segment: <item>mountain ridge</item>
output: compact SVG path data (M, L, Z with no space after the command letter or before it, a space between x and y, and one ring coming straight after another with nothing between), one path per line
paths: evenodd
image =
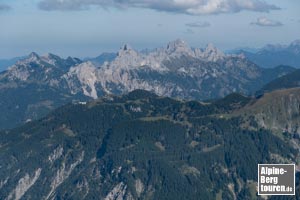
M276 79L275 79L267 84L258 91L257 94L262 94L266 92L271 92L277 90L287 89L291 88L300 87L300 71L298 68L297 70L291 73L289 73Z
M257 178L257 163L284 163L299 162L299 151L289 143L289 136L278 137L273 133L263 128L250 116L236 116L234 110L247 105L250 101L236 94L209 104L193 101L179 101L166 97L160 97L152 93L141 90L137 90L125 95L105 97L89 102L85 105L78 103L69 104L57 109L44 118L12 130L0 132L0 157L2 161L0 171L0 198L5 199L21 198L48 199L54 198L73 199L118 199L123 200L152 199L215 199L219 196L223 199L240 199L257 198L256 190ZM227 107L221 105L232 105L232 110L221 110ZM298 139L294 140L299 143Z
M245 94L252 94L268 82L294 70L293 68L285 67L265 70L243 57L224 54L213 45L209 45L204 49L190 48L187 43L181 40L176 40L163 47L147 53L141 53L126 45L121 47L116 57L110 62L105 62L100 66L92 61L82 61L76 58L69 57L64 59L52 54L40 55L32 53L26 58L19 61L8 70L0 73L0 109L5 111L0 122L0 128L11 128L17 124L31 120L38 119L49 111L68 102L93 99L110 94L123 94L138 89L148 90L159 95L184 99L190 99L203 100L223 97L233 92L237 92ZM23 98L27 99L24 104Z

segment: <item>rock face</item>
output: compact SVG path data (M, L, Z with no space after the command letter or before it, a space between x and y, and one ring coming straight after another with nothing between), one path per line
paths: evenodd
M233 92L248 94L252 93L268 82L293 70L292 68L266 70L259 67L243 57L234 55L226 55L211 44L204 49L194 48L189 47L187 43L181 40L175 40L164 47L145 53L136 51L127 44L120 49L116 56L109 58L110 62L102 62L102 66L92 61L83 62L78 59L69 57L64 59L52 54L41 56L33 52L26 58L21 60L4 72L0 73L0 109L4 114L0 116L0 129L12 127L42 117L54 108L73 101L86 101L110 94L123 94L138 89L150 91L160 95L185 99L209 99L221 97Z
M41 173L41 167L34 172L34 176L32 177L31 177L27 174L22 178L18 181L18 184L15 189L11 192L7 198L7 200L13 200L11 199L17 200L21 199L24 194L33 186L39 177Z
M122 183L120 183L112 189L112 191L106 196L104 200L126 200L125 196L127 187L127 186L123 184L125 183L120 182Z
M259 67L240 56L232 55L226 55L211 44L204 49L193 49L185 42L181 40L177 40L169 43L165 48L159 48L147 53L141 53L134 50L127 44L120 48L116 58L112 62L107 62L100 67L93 66L91 62L86 62L71 68L69 73L64 77L74 92L78 92L83 91L85 95L96 98L106 93L111 94L121 94L132 91L136 89L142 89L154 92L160 95L182 98L197 99L207 99L221 97L233 92L240 92L248 94L260 88L265 83L269 81L273 77L267 76L267 72Z

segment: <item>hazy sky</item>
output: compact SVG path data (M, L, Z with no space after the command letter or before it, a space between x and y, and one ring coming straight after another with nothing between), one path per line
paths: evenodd
M186 40L192 47L204 47L211 42L221 49L230 49L238 47L260 47L268 43L279 44L287 44L296 39L300 39L300 0L294 0L25 0L0 0L0 58L7 58L17 56L26 55L33 51L42 54L50 52L63 56L69 55L78 57L95 56L103 52L116 52L122 44L128 43L134 48L139 49L163 46L169 41L179 38Z

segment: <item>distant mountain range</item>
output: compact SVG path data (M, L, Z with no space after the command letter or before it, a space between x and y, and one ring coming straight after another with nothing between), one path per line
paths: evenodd
M275 67L279 65L288 65L296 68L300 68L300 40L296 40L289 45L279 45L269 44L262 48L257 48L243 47L225 51L227 55L239 55L241 54L246 57L251 61L263 68L270 68ZM107 62L111 62L117 57L118 53L113 53L105 52L96 57L90 57L82 59L84 62L90 61L95 65L100 66ZM18 57L10 59L0 59L0 72L6 70L10 66L16 63L18 60L26 58L26 56ZM144 54L148 54L154 51L148 49L144 49L138 53Z
M149 51L137 52L126 43L116 54L110 53L86 60L71 57L63 58L52 54L40 55L33 53L18 61L7 70L0 73L0 199L8 200L35 199L63 199L82 200L86 199L123 200L157 199L161 200L228 199L262 199L257 194L257 163L296 163L296 194L300 193L300 86L300 70L286 65L280 65L273 68L264 68L252 62L244 55L227 55L209 43L205 49L189 47L187 43L181 40L175 40L162 47ZM280 200L282 196L272 196L269 200Z
M262 67L267 68L271 68L280 65L287 65L292 66L298 68L300 68L300 40L295 40L295 41L288 45L267 45L264 47L260 49L256 50L243 49L231 51L234 53L243 55L253 62Z
M103 94L122 94L137 89L143 89L154 92L160 95L183 98L206 99L219 97L230 93L234 91L247 93L250 91L254 91L259 88L262 77L266 75L262 69L242 57L231 55L226 55L212 45L208 45L206 49L191 49L182 39L169 43L166 47L157 49L149 53L145 54L136 51L128 45L124 45L120 50L114 60L106 63L99 67L91 62L84 62L77 66L71 68L66 77L73 93L84 92L84 94L93 98L97 98Z
M292 67L284 66L268 69L260 67L242 56L225 54L211 44L203 49L189 47L187 43L181 40L171 42L164 47L142 53L134 50L128 45L124 45L116 55L104 55L92 61L82 61L76 58L69 57L64 59L52 54L42 56L32 53L24 59L19 61L8 70L0 73L0 108L3 112L0 121L0 128L10 128L21 123L39 118L55 108L72 101L85 101L111 94L123 94L138 89L147 90L159 95L184 99L194 99L198 100L211 99L223 97L233 92L237 92L249 95L253 94L267 83L279 77L294 71Z
M87 62L88 61L89 61L93 63L95 65L100 66L104 64L106 62L110 62L114 60L117 56L117 53L103 53L98 56L94 58L86 58L82 60Z
M296 168L299 169L300 130L298 126L300 117L299 111L300 89L296 89L270 93L258 99L249 98L238 94L232 94L222 99L208 103L193 101L181 101L166 97L161 97L143 90L136 90L126 95L118 96L112 95L90 102L69 104L56 110L43 119L29 123L16 129L0 132L0 199L76 199L130 200L147 199L151 200L238 199L261 199L257 195L257 163L296 163ZM300 193L299 172L296 179L296 194ZM283 199L275 196L270 199Z

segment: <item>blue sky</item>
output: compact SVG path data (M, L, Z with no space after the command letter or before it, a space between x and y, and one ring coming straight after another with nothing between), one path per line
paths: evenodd
M296 39L300 39L300 0L170 0L37 0L0 0L0 58L7 58L24 55L34 51L40 54L51 52L63 56L69 55L78 57L95 56L103 52L116 52L122 44L128 43L135 49L153 48L163 46L169 41L179 38L186 40L192 47L204 47L208 43L212 43L221 49L232 49L238 47L260 47L269 43L278 44L287 44Z

